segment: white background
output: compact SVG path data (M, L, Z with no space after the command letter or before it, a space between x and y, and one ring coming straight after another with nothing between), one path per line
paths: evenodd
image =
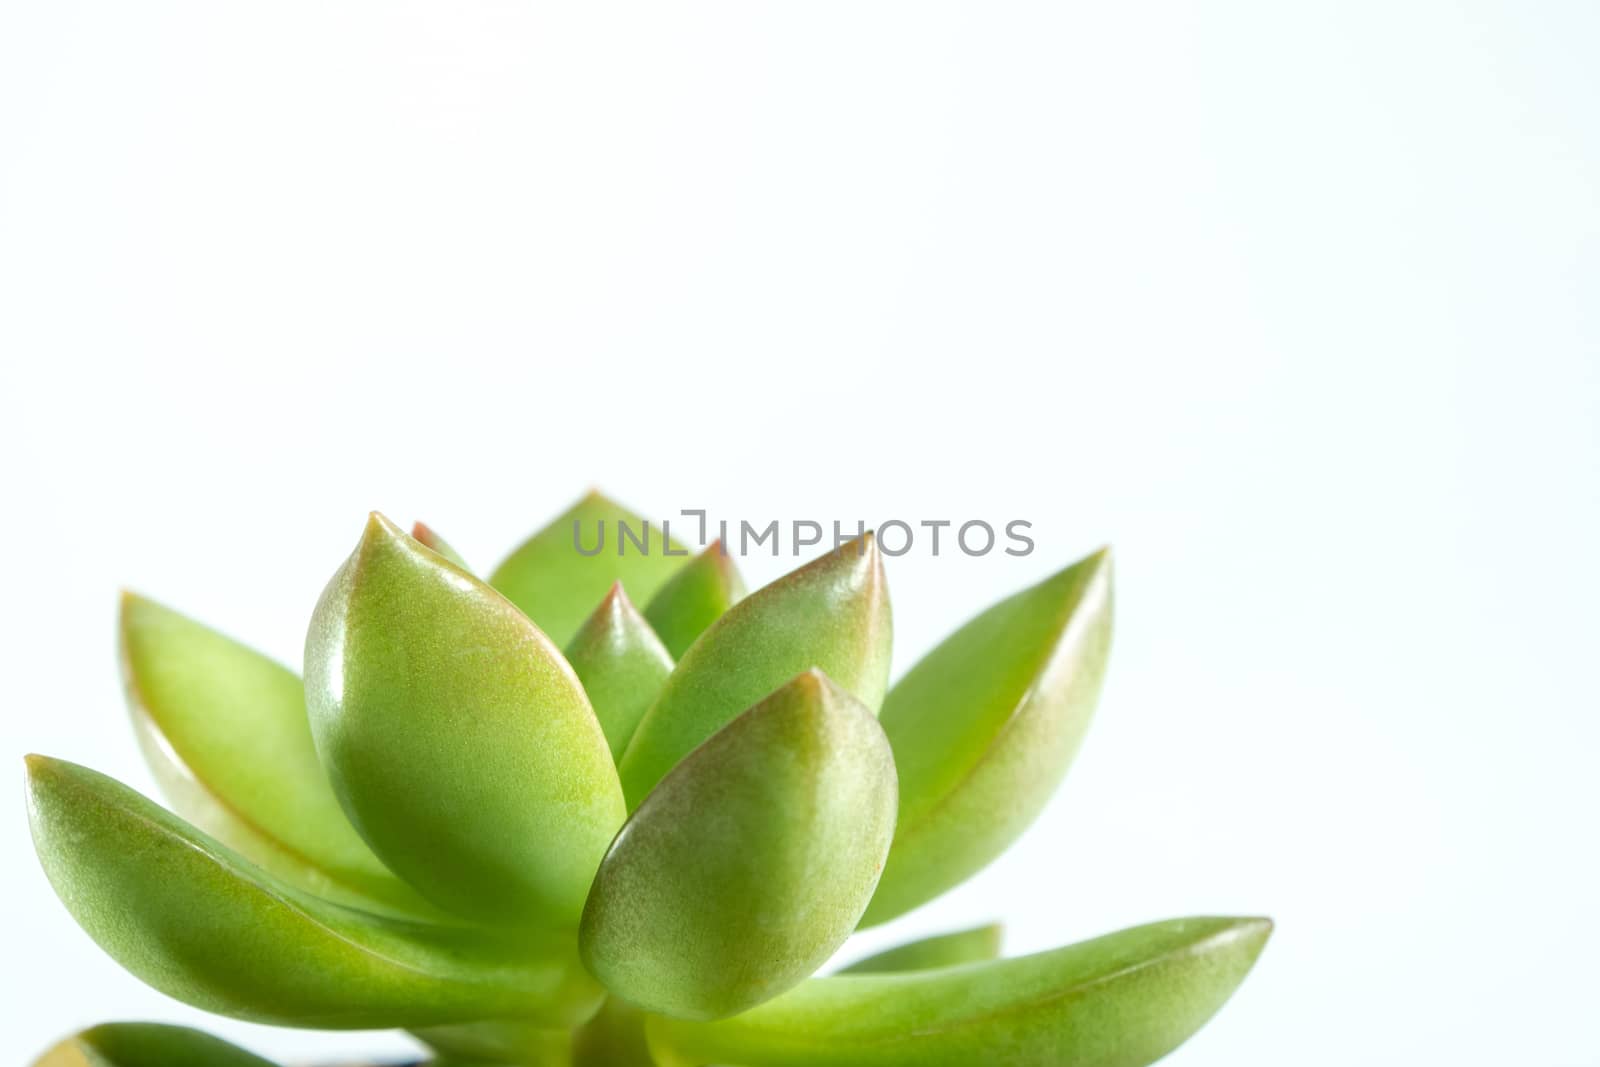
M115 590L129 584L295 663L308 610L372 508L433 523L482 567L594 482L654 516L701 505L731 519L1031 519L1039 550L1026 559L909 555L891 562L900 668L977 608L1109 540L1119 552L1119 637L1102 712L1066 788L1030 834L985 875L858 947L1001 916L1018 952L1184 912L1271 913L1280 929L1253 978L1176 1065L1595 1064L1597 804L1600 253L1600 7L1582 2L611 4L6 0L0 14L0 438L5 462L2 756L34 750L86 762L148 789L123 714L111 649ZM18 1062L69 1028L109 1017L201 1021L106 961L51 897L15 801L0 810L3 1056ZM407 1046L394 1036L298 1034L219 1022L217 1030L284 1056ZM745 569L762 582L792 562L760 557Z

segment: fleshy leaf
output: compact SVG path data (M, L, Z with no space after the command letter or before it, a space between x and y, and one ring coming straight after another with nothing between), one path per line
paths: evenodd
M115 780L74 764L35 756L28 758L27 794L35 846L50 882L74 918L121 965L160 991L204 1010L257 1022L325 1029L362 1029L439 1024L491 1016L516 1016L567 1027L589 1017L601 994L563 943L386 918L342 907L297 891Z
M306 647L306 694L318 752L351 821L383 861L441 908L491 921L575 926L593 873L625 813L607 742L575 674L546 636L500 594L424 547L381 516L373 515L358 547L328 585L314 613Z
M460 554L442 537L435 530L418 520L413 526L412 537L419 542L461 569L471 573L471 569Z
M807 671L737 718L679 764L646 799L617 836L595 879L580 931L581 955L592 973L615 994L643 1009L692 1018L715 1018L744 1010L791 988L827 960L851 932L878 878L894 826L895 782L891 752L872 713L818 671Z
M798 673L817 667L875 713L882 702L888 676L892 627L887 586L875 538L869 533L793 572L734 605L692 645L667 680L658 699L642 719L618 767L630 810L637 807L652 787L685 756L741 712Z
M675 541L668 542L660 528L594 491L520 546L491 574L490 583L524 611L559 647L567 644L614 582L621 582L640 603L648 603L658 590L686 562L689 552ZM635 540L646 545L642 551Z
M1097 701L1109 651L1112 625L1110 552L1103 550L985 611L940 644L895 685L885 701L881 720L893 746L900 777L900 821L885 875L864 920L864 926L886 921L926 902L975 874L1005 850L1038 815L1064 776L1085 733Z
M1265 919L1195 918L1152 924L1036 955L932 971L813 979L786 995L733 1019L708 1024L653 1017L647 1025L652 1048L663 1067L737 1063L745 1067L971 1067L1144 1067L1172 1051L1215 1014L1247 974L1271 932Z
M125 689L137 736L158 782L180 815L297 887L346 903L424 913L433 910L374 856L347 820L317 758L307 718L302 680L287 668L166 607L131 593L123 594L119 630Z
M91 1028L61 1042L35 1061L34 1067L275 1067L271 1062L216 1037L187 1027L149 1023L108 1023Z
M583 685L607 739L613 758L619 758L646 710L654 700L673 667L672 658L618 582L567 647L566 656Z
M992 960L998 957L1001 949L1002 928L998 923L931 937L904 944L865 958L841 970L839 974L885 973L926 970Z
M745 595L745 587L734 561L726 552L722 540L716 540L668 580L647 604L645 616L673 658L680 658L702 633Z

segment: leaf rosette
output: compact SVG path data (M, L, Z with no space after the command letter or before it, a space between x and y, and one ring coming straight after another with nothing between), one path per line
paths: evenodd
M480 579L434 530L372 516L311 614L302 675L175 611L131 593L121 603L121 662L134 729L172 811L83 766L29 756L26 800L37 851L49 881L78 923L127 971L183 1002L232 1018L317 1029L406 1028L434 1049L441 1065L876 1067L967 1064L1138 1067L1166 1054L1207 1021L1245 977L1271 931L1265 919L1197 918L1150 924L1045 953L1002 959L997 925L921 939L816 977L857 928L890 920L956 887L1003 852L1040 813L1078 751L1097 703L1111 644L1110 554L1101 551L980 612L890 686L892 623L884 559L870 533L747 595L734 561L715 543L695 553L659 533L645 551L640 517L592 492ZM268 1061L192 1029L117 1022L78 1033L43 1054L40 1067L259 1067ZM612 529L607 550L592 551L600 527Z

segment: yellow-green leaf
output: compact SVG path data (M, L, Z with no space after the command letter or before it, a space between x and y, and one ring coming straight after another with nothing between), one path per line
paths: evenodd
M887 695L881 717L900 771L900 822L884 878L863 922L869 925L889 920L931 899L982 869L1015 840L1040 812L1064 776L1088 726L1098 698L1110 647L1112 618L1110 554L1103 550L983 612L929 653Z
M216 1037L187 1027L148 1023L108 1023L91 1028L60 1042L34 1063L34 1067L275 1067L271 1062Z
M604 734L572 669L543 633L499 594L374 514L358 547L328 585L314 613L306 648L306 693L318 751L347 813L368 844L395 871L441 908L488 920L554 926L575 926L592 874L624 815L620 788Z
M1215 1014L1247 974L1270 934L1271 923L1262 919L1195 918L1141 926L1072 946L1030 956L930 971L812 979L786 995L732 1019L711 1023L654 1018L647 1024L652 1048L661 1067L738 1063L744 1067L1114 1067L1144 1067L1171 1052Z
M617 836L595 879L579 935L585 964L612 992L640 1008L694 1019L731 1015L777 995L817 970L849 936L876 883L893 830L895 790L892 756L875 719L864 706L817 671L807 671L737 718L679 764L646 799Z
M658 699L642 719L618 767L630 809L636 808L658 781L686 755L741 712L798 673L817 667L874 712L882 702L888 676L892 626L887 586L875 538L870 533L793 572L735 604L692 645L667 680Z
M722 540L716 540L668 580L647 604L645 616L673 658L680 658L702 633L745 595L744 583L733 560L726 552Z
M673 668L672 658L618 582L566 648L566 657L581 681L606 736L613 758L619 758L640 721Z
M882 973L927 970L995 959L1000 955L1003 928L997 923L974 928L931 937L904 944L865 958L841 970L839 974Z
M190 821L275 874L311 892L348 903L426 913L432 909L373 855L345 817L315 753L300 677L274 661L166 607L131 593L123 594L119 630L125 691L139 741L159 783L176 809Z
M294 889L118 782L75 764L29 756L26 794L36 850L54 890L80 925L118 963L160 991L204 1010L252 1021L325 1029L362 1029L428 1025L495 1016L539 1019L554 1027L575 1025L594 1011L601 995L565 943L381 917L332 904Z
M620 581L640 603L648 603L662 585L687 561L689 552L675 541L668 542L659 524L651 523L593 491L525 542L494 570L489 582L532 618L559 647L567 644L613 583Z

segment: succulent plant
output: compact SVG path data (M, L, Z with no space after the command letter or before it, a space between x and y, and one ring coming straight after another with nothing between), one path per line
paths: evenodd
M322 1029L406 1028L435 1050L440 1064L638 1065L1143 1065L1167 1054L1207 1020L1245 977L1271 931L1266 919L1192 918L1146 925L1049 952L1002 960L996 926L906 944L827 977L813 977L857 929L893 919L957 885L999 855L1037 815L1071 763L1097 700L1111 637L1111 560L1101 551L980 613L889 686L891 616L883 562L869 533L749 595L719 543L693 555L673 542L587 554L576 550L575 525L643 521L591 494L480 580L439 536L420 524L410 535L376 513L316 604L305 645L304 678L199 623L132 593L121 602L121 659L137 735L175 814L102 774L61 760L28 757L27 798L36 848L50 882L75 919L117 962L164 994L236 1019ZM267 1062L192 1029L125 1022L88 1029L43 1056L51 1067L245 1066Z

